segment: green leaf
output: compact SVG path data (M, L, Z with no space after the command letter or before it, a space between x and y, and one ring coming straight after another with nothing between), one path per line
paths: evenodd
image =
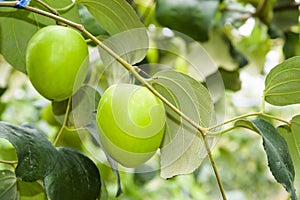
M94 87L86 85L85 85L81 87L79 91L74 94L72 98L72 113L71 111L70 115L72 118L74 125L74 126L79 128L89 124L95 119L95 113L97 109L98 103L101 97L100 93Z
M237 91L241 89L241 85L240 74L238 70L233 71L229 71L222 68L219 68L219 71L224 82L225 89L233 91Z
M291 121L292 139L293 142L292 145L290 140L286 140L290 142L288 143L290 150L291 153L292 151L292 157L294 165L295 171L295 187L297 188L296 193L297 193L297 197L300 198L300 157L300 115L293 117L293 119ZM291 136L290 137L291 139Z
M256 8L257 15L261 21L265 23L265 24L269 24L272 19L273 15L273 7L276 2L276 0L269 0L267 1L261 1L259 4L257 10Z
M299 33L291 32L293 31L289 31L285 33L285 42L283 48L283 52L285 56L285 58L290 58L297 55L300 55L300 48Z
M201 162L207 154L205 151L202 139L196 136L198 133L193 127L167 106L166 107L167 114L166 131L164 139L161 146L161 177L168 178L180 174L187 174L193 172L201 163ZM210 95L205 87L190 77L181 73L173 71L161 71L154 75L152 84L154 88L184 113L197 123L204 127L209 126L214 120L213 103ZM200 151L204 149L204 153Z
M157 21L161 24L175 30L185 34L191 37L196 40L202 41L207 41L209 38L209 32L212 26L219 5L219 1L215 0L205 1L207 0L157 0L155 13Z
M90 12L94 17L97 22L111 35L113 35L125 31L133 29L140 28L144 27L137 15L131 6L124 0L77 0L76 3L78 4L82 4L87 7Z
M58 148L58 160L54 168L48 176L44 178L44 183L45 189L47 194L50 199L61 200L94 200L98 197L101 185L100 179L100 175L98 169L92 161L87 157L77 151L73 150L69 148Z
M36 182L28 182L18 181L18 189L20 193L21 200L47 200L47 196L46 195L43 187L40 183Z
M234 125L250 129L258 133L262 136L264 149L267 155L269 168L277 182L281 184L290 194L292 200L296 200L297 199L293 182L295 177L295 172L293 162L289 150L288 146L285 140L271 124L266 121L259 118L253 121L247 121L245 120L239 121Z
M35 181L43 178L49 174L55 164L57 160L57 151L53 146L47 139L44 134L37 130L29 126L17 126L9 124L4 122L0 122L0 137L8 140L15 147L17 154L18 160L18 164L15 173L18 178L24 181Z
M0 170L0 199L7 200L15 200L19 199L19 196L17 190L17 180L15 176L14 172L7 170Z
M291 121L291 127L293 136L294 146L296 149L297 154L299 159L300 159L300 136L299 138L300 134L300 115L298 115L294 117L293 118ZM299 167L298 169L300 169Z
M7 89L6 87L4 88L0 87L0 97L4 94Z
M103 43L129 63L133 65L142 60L146 55L148 49L149 43L148 37L146 29L133 9L125 0L77 0L77 2L86 6L95 19L112 37L106 39ZM117 82L120 78L126 74L126 69L123 67L112 57L105 51L103 49L99 49L101 57L105 66L105 67L112 66L109 70L113 70L114 78L110 84ZM119 76L116 72L115 71L119 72Z
M58 200L62 199L65 200L88 199L94 200L98 195L101 187L100 176L98 169L94 163L87 157L75 150L68 148L55 148L40 131L29 126L17 126L2 122L0 122L0 137L8 140L15 147L18 158L18 164L15 171L18 178L23 181L30 182L43 179L46 192L49 198ZM31 187L32 191L26 191L38 196L36 198L42 198L43 194L39 194L37 184L33 187ZM29 194L25 191L24 195Z
M295 104L300 103L300 66L299 64L300 60L300 56L297 56L286 60L272 69L267 75L265 82L264 99L269 103L274 105L281 106Z
M94 18L89 12L87 9L87 8L80 4L78 4L78 11L80 16L81 22L81 23L85 28L88 31L93 35L96 36L105 35L107 34L105 30L98 24Z
M237 51L234 46L230 40L226 35L223 30L219 29L213 29L210 33L210 39L206 42L202 43L202 45L212 58L214 62L217 66L231 71L243 66L246 64L245 59L240 52ZM222 52L222 54L219 53Z
M227 43L228 41L229 48L229 52L232 57L236 63L237 63L239 68L245 67L249 62L248 61L246 57L235 47L229 39L225 37L224 39L225 41L228 40Z
M60 124L62 125L64 123L64 119L66 111L68 104L69 99L66 99L66 100L58 102L54 101L51 102L51 105L55 120ZM68 121L68 125L71 125L70 118ZM70 113L72 109L73 108L70 108Z
M298 153L295 146L294 147L294 142L292 137L294 136L291 131L290 127L286 126L279 126L277 129L280 134L282 135L288 144L289 148L290 153L291 151L291 156L294 164L295 172L295 176L294 185L296 189L296 194L297 198L300 198L300 192L298 188L300 187L299 175L300 159L298 155Z
M296 194L297 192L297 197L300 198L300 150L300 115L293 117L291 121L291 127L285 126L281 126L277 128L277 129L282 136L283 136L287 143L289 148L294 165L295 171L295 180L294 184L296 189L297 187Z
M290 26L294 26L298 24L299 13L298 6L295 5L295 1L293 0L277 0L277 1L274 8L273 9L273 18L271 22L271 28L276 30L270 30L273 31L278 31L280 35L281 33L287 31L292 27ZM289 8L290 9L285 9L285 8Z
M53 20L30 12L25 10L19 9L6 8L0 7L0 28L1 32L0 43L0 52L4 57L6 61L16 69L25 73L26 72L25 57L26 50L28 41L30 40L33 35L38 29L47 25L53 24L57 23ZM58 1L54 0L43 1L56 8L64 7L73 2L70 0L62 0ZM79 19L76 9L72 9L72 10L60 16L76 21ZM39 4L31 1L31 6L41 8Z

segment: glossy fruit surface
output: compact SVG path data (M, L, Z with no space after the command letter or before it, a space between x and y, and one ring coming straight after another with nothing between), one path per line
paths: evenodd
M60 126L61 124L57 121L55 116L52 110L52 106L51 103L47 105L41 110L41 118L45 120L48 124L55 126Z
M146 88L145 87L129 84L118 84L112 86L106 90L100 100L97 112L97 119L99 138L104 148L110 156L126 167L136 167L144 163L152 157L160 146L164 133L166 119L164 106L160 99L159 99Z
M61 101L68 98L77 91L85 79L88 68L88 50L87 45L83 37L76 31L70 28L62 26L52 25L41 29L32 37L28 44L26 55L26 65L28 76L33 86L41 95L50 100L55 101Z

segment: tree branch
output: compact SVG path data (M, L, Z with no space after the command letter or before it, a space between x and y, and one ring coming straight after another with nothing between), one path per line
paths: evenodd
M171 103L163 96L156 90L152 87L150 83L146 80L136 71L134 66L133 66L123 59L108 47L99 40L93 35L85 29L83 25L76 23L64 18L49 12L29 6L25 6L23 9L48 17L73 27L79 30L109 54L115 59L124 67L130 72L146 87L154 94L159 98L168 106L181 117L185 120L195 128L197 129L200 135L197 134L198 137L202 137L207 152L215 174L218 184L220 190L223 198L223 200L227 200L225 193L216 165L209 146L208 141L206 137L207 132L206 129L201 126L190 118ZM13 1L11 2L0 2L0 7L14 7L19 1Z

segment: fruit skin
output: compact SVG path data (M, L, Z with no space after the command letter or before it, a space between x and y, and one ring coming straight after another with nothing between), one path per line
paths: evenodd
M28 76L33 86L41 95L50 100L55 101L61 101L68 98L77 91L85 79L88 69L88 47L83 37L76 31L68 27L52 25L40 29L29 41L26 53L26 64Z
M57 121L52 109L52 104L49 104L45 106L41 111L41 118L45 120L48 124L55 126L60 126L61 124Z
M129 84L118 84L110 87L106 90L100 100L97 111L97 121L99 136L99 138L106 152L113 158L121 164L126 167L134 168L144 163L152 157L160 146L164 134L166 117L163 103L145 87Z

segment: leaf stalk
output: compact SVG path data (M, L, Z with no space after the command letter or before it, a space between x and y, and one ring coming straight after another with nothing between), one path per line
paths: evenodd
M12 161L0 160L0 163L4 164L13 165L17 164L19 162L17 161Z
M69 98L68 101L66 110L63 123L58 133L57 134L53 143L54 146L56 146L61 136L63 131L67 126L68 119L70 111L71 104L72 98Z

